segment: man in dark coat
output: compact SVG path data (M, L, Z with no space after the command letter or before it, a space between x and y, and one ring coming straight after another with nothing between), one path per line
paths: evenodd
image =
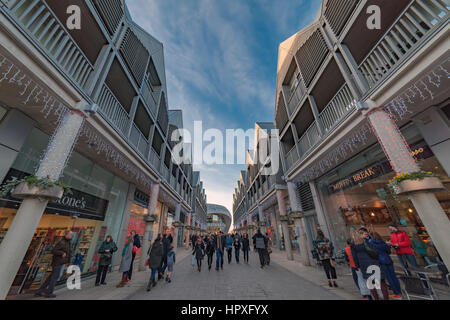
M254 240L255 246L258 252L261 266L263 269L266 263L266 259L267 253L266 254L267 248L267 240L265 236L260 232L262 231L258 229L258 231L256 235L255 233Z
M171 242L167 234L164 234L162 239L163 255L158 276L158 280L160 280L164 278L164 274L167 267L167 256L170 250Z
M99 286L100 284L107 285L105 281L107 272L112 260L112 256L118 249L115 243L112 238L109 234L102 244L98 252L100 255L99 265L98 267L96 279L95 286Z
M150 291L152 287L156 286L156 282L155 278L156 274L160 268L163 258L164 252L163 245L161 239L161 235L158 235L157 239L155 241L150 249L148 253L149 255L149 267L151 270L151 276L147 286L147 291Z
M35 296L42 296L46 287L47 290L44 296L47 298L54 298L57 296L53 292L58 279L59 279L63 266L69 264L71 259L70 246L71 240L73 235L72 231L68 230L65 234L64 238L58 242L55 246L52 251L53 256L51 266L52 264L52 271L45 281L35 294Z
M133 230L130 235L133 237L133 248L132 259L130 269L128 272L128 280L131 280L132 277L133 265L136 255L138 249L141 248L140 236L137 234L135 230Z
M221 230L217 235L214 240L215 244L216 256L216 269L218 272L219 268L219 263L222 270L223 270L224 255L224 251L226 246L226 237Z

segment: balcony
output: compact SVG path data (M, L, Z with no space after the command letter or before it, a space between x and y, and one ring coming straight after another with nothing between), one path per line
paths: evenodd
M298 82L297 86L292 90L287 89L289 90L286 91L288 95L288 105L289 113L292 115L302 100L306 93L306 89L304 86L303 82L301 81L302 82Z
M153 89L147 77L143 83L142 91L141 93L143 97L143 98L150 110L152 114L156 119L157 115L157 94Z
M316 145L320 140L320 134L318 129L317 122L313 122L303 135L299 140L298 143L300 147L302 153L302 157Z
M438 0L418 0L411 3L409 6L384 35L365 58L359 66L360 71L368 83L370 88L373 88L390 74L400 62L405 60L407 55L420 45L433 28L442 21L446 20L449 12L446 1Z
M170 181L169 170L164 163L161 167L161 173L164 179L168 182Z
M149 145L148 141L142 133L134 123L133 122L132 130L131 128L130 141L131 143L144 158L146 158L148 154L148 151Z
M346 83L341 88L324 109L320 114L319 117L323 125L324 133L326 133L333 129L338 123L356 107L356 101Z
M130 118L128 113L121 104L106 84L104 84L100 93L97 103L100 108L100 113L112 126L126 137L128 134L128 129Z
M157 172L159 172L160 168L161 160L157 153L156 152L152 147L151 149L149 159L150 163Z
M297 152L297 148L294 144L294 146L286 155L286 171L287 171L294 166L293 165L299 160L298 150Z
M85 55L45 1L41 0L10 0L7 4L7 11L11 17L34 42L67 77L82 90L94 69L90 61Z

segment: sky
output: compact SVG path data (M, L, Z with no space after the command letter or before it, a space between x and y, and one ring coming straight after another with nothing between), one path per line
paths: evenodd
M253 129L256 122L273 122L274 118L276 85L276 76L279 44L312 22L320 6L321 0L126 0L133 20L163 44L164 49L169 109L182 109L184 126L193 133L194 121L202 121L204 131L210 128L218 129L225 133L225 129ZM241 170L246 170L244 165L203 165L194 165L194 170L199 170L206 191L208 203L224 205L232 213L232 198ZM234 150L242 154L246 150ZM204 141L204 147L210 143Z

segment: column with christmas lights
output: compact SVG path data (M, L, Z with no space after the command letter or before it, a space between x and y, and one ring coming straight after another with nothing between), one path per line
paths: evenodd
M59 199L63 196L62 187L54 187L49 190L42 190L37 187L31 187L24 183L16 187L14 196L24 198L7 233L0 246L0 300L5 299L7 295L40 221L49 200L54 200ZM53 182L58 181L63 171L72 152L85 118L84 114L78 111L67 109L65 115L61 117L59 123L35 174L38 179L47 179ZM21 191L19 196L17 189Z
M442 207L437 199L429 182L424 179L422 180L413 180L414 187L406 191L400 191L408 196L415 208L434 244L446 264L447 268L450 268L450 240L449 236L450 222ZM397 174L409 175L421 172L420 167L411 154L411 151L405 139L390 115L383 108L379 107L372 110L367 113L367 117L392 167ZM441 185L437 178L430 178L434 185ZM411 181L404 181L407 183L411 184Z

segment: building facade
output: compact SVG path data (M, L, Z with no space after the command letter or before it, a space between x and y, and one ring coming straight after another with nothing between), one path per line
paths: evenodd
M450 123L449 88L449 3L441 0L422 0L376 1L364 0L340 1L324 0L315 21L282 43L279 48L275 118L275 125L280 131L280 151L292 209L297 212L314 211L317 218L315 228L320 229L334 242L336 248L342 249L350 235L350 229L365 225L388 240L388 224L394 222L410 234L436 247L443 261L450 267L449 224ZM434 186L425 180L413 180L414 188L391 189L387 186L396 174L414 174L418 172L439 174L441 182L433 180ZM381 9L381 28L369 28L367 22L371 15L367 13L370 5L378 5ZM309 189L307 198L300 196L305 189ZM307 246L311 246L311 238L307 238Z
M163 45L132 21L124 0L60 1L2 1L0 12L0 171L0 181L5 182L34 174L39 178L48 177L62 182L71 188L74 194L40 204L36 208L35 220L27 225L21 220L28 204L35 200L30 196L23 200L9 195L0 199L0 259L4 264L0 273L0 298L32 290L40 285L50 271L51 248L63 235L66 230L72 230L75 236L72 242L72 263L80 266L83 277L95 273L99 257L96 250L107 235L111 235L121 251L128 234L134 229L141 237L144 245L137 254L138 259L158 233L171 233L183 239L183 226L193 210L195 202L192 165L177 165L173 160L173 144L169 134L174 127L182 128L182 114L168 110L168 104ZM66 9L71 5L77 5L81 10L81 29L68 29ZM121 263L117 253L113 261L114 266ZM206 213L199 221L206 222ZM148 219L153 214L157 219ZM139 267L144 267L142 258Z

